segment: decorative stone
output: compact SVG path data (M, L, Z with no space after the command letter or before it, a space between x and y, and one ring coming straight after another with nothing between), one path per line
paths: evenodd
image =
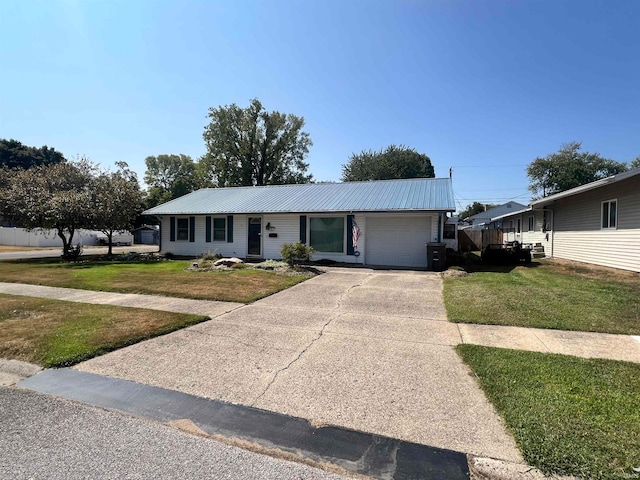
M232 258L224 258L217 260L214 264L214 266L223 266L230 267L234 265L235 264L242 263L244 262L240 259L235 257L230 257Z

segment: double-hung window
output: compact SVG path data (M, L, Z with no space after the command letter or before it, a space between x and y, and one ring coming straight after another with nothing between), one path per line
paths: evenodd
M213 241L226 241L226 218L213 218Z
M617 199L602 202L601 211L601 229L613 229L617 228Z
M531 232L535 230L535 217L533 216L529 216L528 219L528 231Z
M189 241L189 218L177 218L176 239L179 241Z
M309 245L319 252L330 253L345 253L345 217L311 217L309 231Z

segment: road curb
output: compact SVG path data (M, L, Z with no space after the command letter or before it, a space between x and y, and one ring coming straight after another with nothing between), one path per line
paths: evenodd
M468 454L468 463L471 479L476 480L577 480L576 477L570 476L546 475L539 470L526 464L518 464L490 458L476 457Z

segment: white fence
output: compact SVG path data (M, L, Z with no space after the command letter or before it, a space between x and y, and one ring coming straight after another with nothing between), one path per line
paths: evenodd
M0 245L11 246L42 247L58 247L62 248L62 241L57 235L55 230L38 230L28 231L22 228L10 227L0 227ZM98 245L98 241L97 237L100 232L87 230L79 230L75 232L72 242L74 246L78 244L85 246Z

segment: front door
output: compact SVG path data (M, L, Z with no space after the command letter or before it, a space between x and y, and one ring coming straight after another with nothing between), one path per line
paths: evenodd
M261 237L262 233L261 224L261 217L248 217L248 256L261 256Z

